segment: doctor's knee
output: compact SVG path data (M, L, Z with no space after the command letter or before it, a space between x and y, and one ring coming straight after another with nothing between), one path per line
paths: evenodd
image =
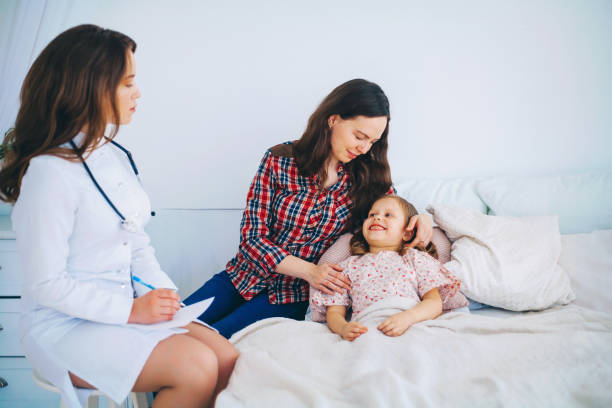
M219 367L234 367L235 363L239 356L239 352L233 344L229 343L224 348L221 353L217 356L219 363Z
M215 388L218 378L219 366L219 362L215 354L212 349L205 345L191 348L187 353L188 366L184 369L181 381L182 385L195 389L200 389L211 390Z

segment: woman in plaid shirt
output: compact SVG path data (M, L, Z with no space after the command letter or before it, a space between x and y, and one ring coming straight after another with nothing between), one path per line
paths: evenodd
M228 262L225 270L217 274L184 301L188 304L214 296L215 300L200 319L211 325L227 338L237 331L258 320L270 317L285 317L303 320L308 306L309 284L325 293L342 292L350 287L350 283L336 264L316 265L320 256L343 232L358 227L366 216L370 206L380 196L393 192L387 154L388 123L390 118L388 99L379 86L362 79L354 79L339 86L330 93L310 117L306 130L300 140L277 145L266 151L251 185L241 223L241 242L236 256ZM417 228L417 236L412 245L428 245L432 234L432 219L425 214L412 217L407 229Z

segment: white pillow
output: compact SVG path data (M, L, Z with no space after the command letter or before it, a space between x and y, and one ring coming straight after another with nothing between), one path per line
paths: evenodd
M437 224L442 228L453 243L451 250L451 260L444 265L462 281L461 290L468 297L478 302L514 311L541 310L556 304L566 304L572 301L574 297L567 274L557 265L561 249L561 244L557 216L523 217L505 217L484 215L474 210L438 205L428 208Z
M598 171L584 174L548 177L501 178L477 182L476 186L478 194L490 209L490 214L508 216L547 215L558 215L560 230L562 234L585 232L602 229L612 229L612 172Z
M602 230L590 233L565 235L561 236L562 249L559 264L569 275L576 298L575 304L603 312L612 313L612 230Z
M423 213L428 205L439 204L450 205L473 209L486 214L487 208L476 192L476 184L479 179L473 178L459 178L457 179L404 179L395 185L398 195L404 198L415 206L419 213Z
M323 254L319 260L318 264L328 263L337 264L341 262L350 256L350 241L353 235L352 233L345 233L338 238Z

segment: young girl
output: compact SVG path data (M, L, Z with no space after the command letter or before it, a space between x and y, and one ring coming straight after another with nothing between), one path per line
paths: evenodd
M143 326L172 319L180 306L175 286L157 262L144 227L150 216L149 200L139 181L131 155L113 140L120 125L129 124L135 111L140 93L134 81L136 43L124 34L92 25L81 25L63 32L50 43L35 60L26 77L21 92L21 104L15 127L6 137L3 147L10 146L0 172L0 199L14 204L12 216L24 279L20 328L22 347L33 369L61 390L64 406L77 407L82 406L73 386L98 389L119 404L131 391L158 391L154 407L199 407L211 405L217 393L226 386L238 355L236 349L216 332L193 322L181 328L169 329ZM115 130L107 137L103 133L110 122ZM138 277L156 289L131 281Z
M315 289L311 290L310 304L313 320L322 321L325 314L329 329L350 342L368 331L367 327L358 322L361 313L372 304L387 298L397 296L413 299L417 303L414 307L391 316L382 322L377 328L389 336L399 336L415 323L436 318L442 311L467 306L467 300L459 291L460 281L455 277L435 258L423 251L404 246L412 237L405 227L410 217L417 213L412 205L399 196L386 196L375 201L361 230L351 240L351 256L340 264L351 283L350 291L329 295ZM352 306L353 318L351 322L346 322L346 309ZM425 249L435 256L435 247L431 244Z

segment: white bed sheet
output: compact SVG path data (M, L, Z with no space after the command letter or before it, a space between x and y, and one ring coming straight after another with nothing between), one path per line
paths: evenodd
M561 235L562 247L559 264L567 273L570 277L572 288L576 296L575 304L603 312L612 313L612 230L600 230L589 233Z
M504 318L462 313L448 313L435 320L417 324L400 337L388 337L375 330L376 323L399 308L380 303L364 321L371 331L350 343L330 332L324 324L277 318L260 321L235 334L232 340L241 352L228 388L217 399L217 407L350 407L359 406L418 407L565 406L612 406L612 316L573 305L554 308L542 312L520 313Z
M471 310L470 313L473 314L483 316L499 318L506 318L516 316L524 313L525 312L520 312L507 310L498 308L491 307L488 307L475 310Z
M400 337L389 338L374 328L385 317L402 309L397 299L373 305L363 321L371 330L351 344L330 331L324 324L277 318L260 321L235 334L231 340L241 352L228 388L218 396L217 407L260 407L279 406L302 407L412 407L480 407L507 406L511 407L612 406L612 321L610 287L612 272L612 230L585 234L563 235L560 264L571 277L577 298L575 303L538 312L514 312L493 308L480 309L470 313L452 312L414 326Z

